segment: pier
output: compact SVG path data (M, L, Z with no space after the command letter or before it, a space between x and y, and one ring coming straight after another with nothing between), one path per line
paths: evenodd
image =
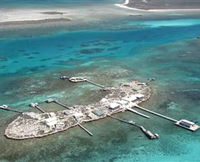
M149 119L150 117L137 111L130 108L127 108L126 110L141 116L145 118Z
M95 83L89 80L87 80L85 81L100 88L104 89L105 87L105 86Z
M93 134L86 128L80 124L77 125L91 136L93 136Z
M28 106L35 108L39 110L40 112L45 113L45 111L41 108L40 108L38 103L32 103Z
M147 109L142 107L138 105L134 105L134 107L135 107L142 110L155 115L165 119L169 120L173 122L177 122L178 120L172 118L158 113Z
M96 86L103 89L106 87L102 85L89 80L87 78L83 77L75 77L61 76L60 79L65 80L69 80L71 82L75 83L82 82L86 82Z
M177 120L172 118L158 113L147 109L136 104L133 106L144 111L160 117L168 120L173 122L174 124L178 126L194 132L195 131L199 129L200 127L200 126L199 126L195 123L185 119Z
M55 99L50 98L48 99L44 102L49 103L54 103L59 105L65 108L66 109L70 109L68 110L72 109L68 106L62 103Z
M132 125L140 129L145 135L147 137L150 139L158 139L159 137L159 135L148 130L144 128L145 127L137 124L135 123L137 122L131 121L133 120L129 121L115 117L114 117L110 115L106 115L111 118L119 121L125 123Z
M1 107L0 105L0 109L7 111L9 111L21 114L24 112L21 111L10 109L10 107L6 105L2 105Z

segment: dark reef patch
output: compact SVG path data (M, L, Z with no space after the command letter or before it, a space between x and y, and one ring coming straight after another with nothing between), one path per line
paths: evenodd
M120 47L112 47L107 49L108 51L112 51L120 49Z
M30 57L27 57L27 59L34 59L36 57L32 56L28 56Z
M40 59L40 61L48 61L53 59L51 58L43 58L45 59Z
M100 40L98 40L96 41L85 42L80 45L83 47L97 46L106 46L110 45L110 43L106 41Z
M60 51L64 51L66 49L64 48L59 48Z
M23 49L19 49L18 52L23 52L23 53L27 51Z
M64 65L69 64L69 61L68 60L64 61L62 60L60 61L59 61L55 64L58 65Z
M21 55L26 56L30 56L32 54L28 53L24 53Z
M46 66L45 65L41 65L40 68L46 68Z
M32 52L32 54L36 54L36 55L41 53L37 51L36 52Z
M93 48L91 49L84 49L80 50L80 53L83 54L87 54L100 53L105 50L101 48Z
M4 69L8 66L2 65L4 66L0 66L0 69Z
M20 62L16 60L14 61L12 62L14 63L18 63Z
M8 61L8 58L4 56L0 56L0 62Z
M34 72L36 72L40 70L40 68L38 67L32 67L34 68L30 68L29 71Z
M200 90L184 90L180 91L176 91L175 93L180 97L180 95L182 99L183 98L189 99L195 101L199 101L200 99Z

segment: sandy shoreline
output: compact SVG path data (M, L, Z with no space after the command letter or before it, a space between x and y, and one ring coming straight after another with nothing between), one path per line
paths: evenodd
M60 9L58 10L60 11L55 10L39 9L24 9L22 10L18 9L15 9L11 10L6 10L0 11L0 23L10 22L25 21L35 21L39 20L54 19L54 20L59 19L71 19L68 16L68 10ZM71 10L70 12L72 12Z
M0 10L0 25L5 24L10 24L8 23L14 24L18 22L26 22L30 24L30 22L35 23L39 20L39 23L50 21L61 21L65 22L74 21L78 21L82 23L84 21L88 21L86 22L92 21L103 20L106 18L112 18L123 16L131 15L135 15L137 16L141 14L146 17L150 13L162 12L163 14L173 12L200 12L200 9L149 9L149 10L134 8L129 6L130 0L124 0L126 1L122 4L107 5L82 7L80 8L59 8L51 9L41 8L33 9L35 8L11 9L6 10L4 9ZM129 9L127 10L123 10L118 8L120 7L120 8Z
M130 0L126 0L123 4L109 4L101 5L85 6L70 8L28 8L0 9L0 38L3 38L16 35L29 36L38 35L51 33L51 31L63 31L80 30L84 30L90 28L94 29L97 27L101 29L120 29L124 26L118 22L125 19L130 18L134 21L141 20L160 19L179 18L195 17L199 17L200 9L182 9L178 10L172 9L150 10L146 10L129 7L127 4L129 4ZM109 25L115 23L117 25Z
M125 2L121 4L115 4L115 6L122 8L123 8L136 11L149 12L180 12L178 11L185 12L195 12L195 11L199 12L200 10L200 8L198 9L191 8L190 10L190 8L186 9L188 8L180 9L182 8L167 9L143 9L132 7L130 7L130 0L125 0Z

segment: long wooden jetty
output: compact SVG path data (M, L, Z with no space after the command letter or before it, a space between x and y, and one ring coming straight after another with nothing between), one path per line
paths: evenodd
M173 122L177 122L178 120L172 118L161 114L147 109L142 107L138 105L134 105L134 107L135 107L142 110L155 115L165 119L169 120Z
M91 136L93 136L93 134L86 128L80 124L77 125L81 128Z
M70 107L62 103L57 100L55 100L55 103L67 109L70 109Z
M109 115L106 115L109 117L115 119L124 123L126 123L137 127L140 128L140 126L135 123L137 122L131 121L133 120L129 121L122 119Z
M87 79L86 82L90 83L90 84L94 85L103 89L106 87L102 85L101 85Z
M38 103L32 103L28 106L35 108L39 110L40 112L45 113L45 111L41 108L39 107Z
M168 120L173 122L174 124L178 126L194 132L195 131L199 129L200 127L200 126L193 122L185 119L177 120L172 118L156 112L149 110L136 104L135 103L134 107L142 110L152 114Z
M141 116L145 118L149 119L150 117L137 111L130 108L127 108L126 110Z
M87 78L83 77L75 77L61 76L60 79L65 80L69 80L69 81L74 83L83 82L87 82L100 88L104 89L106 87L102 85L89 80Z
M24 112L21 111L10 109L10 107L6 105L2 105L1 107L0 105L0 109L4 110L5 111L9 111L21 114Z
M150 139L158 139L159 137L159 135L150 131L145 128L144 127L144 126L139 125L135 122L131 120L132 121L129 121L122 119L109 115L106 116L110 116L108 117L112 118L121 122L129 124L134 126L140 129L145 135L147 137Z
M59 105L67 109L72 109L70 107L66 105L55 99L50 98L48 99L44 102L49 103L54 103Z

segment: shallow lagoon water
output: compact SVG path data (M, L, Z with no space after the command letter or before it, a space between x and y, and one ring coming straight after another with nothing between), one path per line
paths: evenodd
M133 22L128 22L129 25L133 24L133 25L137 24L142 25L149 27L155 28L158 27L158 28L161 27L171 27L175 26L173 27L184 26L191 26L198 25L200 24L200 20L198 19L178 19L173 20L161 20L149 21Z
M200 63L199 46L200 40L195 38L200 35L200 27L199 23L195 23L188 25L188 21L193 22L200 21L197 19L181 20L183 25L168 25L162 26L162 19L160 22L161 25L141 27L140 29L120 30L90 30L56 34L54 35L31 38L9 38L0 41L0 74L1 78L0 87L1 94L0 99L0 104L10 104L13 108L26 111L30 110L27 105L32 101L42 102L48 97L58 97L61 101L70 105L77 104L86 104L92 102L101 98L105 94L99 93L98 88L88 85L79 84L75 85L61 81L57 78L62 74L87 76L91 79L102 84L108 85L116 85L123 81L129 81L136 79L143 81L150 77L155 77L156 81L151 83L153 94L150 100L142 105L144 106L178 119L185 118L195 121L199 121L200 81L199 83L200 73ZM0 157L2 161L105 161L145 161L153 162L156 161L190 161L191 159L196 162L200 160L199 155L200 151L199 146L199 131L194 133L185 130L175 126L173 123L150 115L151 119L147 120L133 114L129 113L118 114L117 116L127 119L134 120L160 135L161 139L154 141L150 141L137 129L110 119L105 119L100 121L84 124L88 129L94 133L94 137L90 137L77 127L67 131L44 138L31 140L19 141L8 140L3 136L3 132L6 126L15 116L10 113L1 111L0 118L1 128L0 139ZM57 110L61 108L54 105L41 104L47 110ZM148 21L147 24L153 24L153 22ZM170 19L169 22L164 24L170 24Z
M48 8L61 7L65 7L82 6L86 6L94 4L110 4L116 2L122 2L122 0L52 0L54 1L48 0L14 0L1 0L0 4L0 8L11 8L26 7L39 7Z

